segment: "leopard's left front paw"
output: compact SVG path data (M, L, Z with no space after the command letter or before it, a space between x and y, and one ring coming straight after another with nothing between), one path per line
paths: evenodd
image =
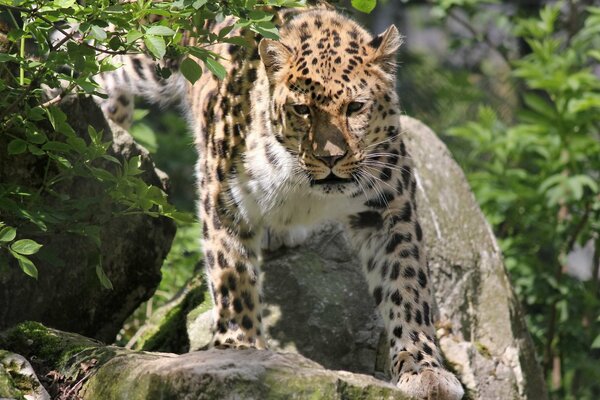
M408 395L418 399L429 400L460 400L464 395L464 391L460 382L453 374L446 370L439 368L424 368L418 373L406 373L401 376L397 384L399 389Z

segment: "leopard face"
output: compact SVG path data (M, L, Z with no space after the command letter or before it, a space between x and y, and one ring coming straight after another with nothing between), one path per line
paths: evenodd
M357 24L340 19L340 14L319 10L300 14L282 29L280 42L263 39L259 45L259 51L268 76L271 94L270 116L277 140L293 157L297 165L296 171L307 178L311 190L323 194L352 194L360 191L361 183L381 178L373 175L374 167L380 167L380 146L393 139L398 133L398 100L395 91L395 52L402 42L397 30L393 25L384 33L374 38Z

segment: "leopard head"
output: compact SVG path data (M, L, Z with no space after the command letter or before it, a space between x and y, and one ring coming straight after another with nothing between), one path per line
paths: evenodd
M322 10L313 10L301 14L289 22L281 31L280 42L263 38L259 44L259 52L268 77L271 95L270 116L277 140L296 158L302 172L307 176L313 189L322 193L349 193L357 190L361 179L372 178L380 174L380 166L376 160L380 145L384 145L399 134L399 107L395 87L396 52L402 41L397 29L392 25L382 34L374 38L356 23L335 13Z

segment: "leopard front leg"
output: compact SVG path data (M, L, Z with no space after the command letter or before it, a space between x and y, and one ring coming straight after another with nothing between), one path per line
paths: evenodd
M205 258L206 273L209 283L209 289L214 303L213 314L213 337L210 347L225 348L251 348L266 349L266 343L262 329L260 294L260 281L259 256L261 234L240 223L233 224L226 211L218 207L210 206L210 195L206 193L204 201L208 206L202 214L204 234L203 246Z
M405 163L387 178L386 186L374 182L371 190L366 190L367 200L358 212L348 217L347 222L351 239L358 248L370 291L383 318L389 339L392 379L403 392L418 399L456 400L463 398L464 391L458 379L442 366L442 357L435 339L435 331L432 318L432 296L426 256L422 243L423 234L417 218L414 193L415 183L410 164Z

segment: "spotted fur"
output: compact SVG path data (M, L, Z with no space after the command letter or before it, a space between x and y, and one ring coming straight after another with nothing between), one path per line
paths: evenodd
M203 223L203 245L207 275L214 304L214 335L212 346L266 348L267 344L261 321L260 277L261 239L265 230L283 231L295 226L311 226L325 219L336 219L346 225L348 236L358 251L372 298L384 320L388 336L393 380L405 392L418 398L459 399L464 393L457 379L444 368L433 325L431 284L415 198L416 183L413 166L404 144L399 119L400 107L395 88L395 58L402 39L394 25L374 38L357 24L334 11L320 9L301 12L282 24L280 41L247 37L254 46L245 49L223 43L212 50L224 57L227 76L220 82L206 70L199 82L187 88L188 116L194 129L198 158L199 215ZM136 71L134 66L134 78L144 79L149 74Z

